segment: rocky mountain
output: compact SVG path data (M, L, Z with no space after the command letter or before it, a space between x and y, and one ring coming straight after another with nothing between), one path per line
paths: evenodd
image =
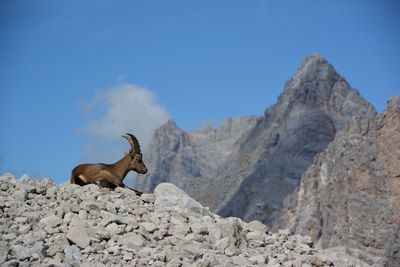
M257 221L246 223L237 218L221 218L202 206L173 184L163 183L156 187L154 194L144 194L139 197L131 190L120 188L111 191L93 184L81 187L73 184L56 185L49 180L35 180L25 175L18 180L10 174L0 175L0 266L154 266L183 267L220 266L293 266L298 267L321 266L349 266L360 262L350 257L339 257L314 248L310 238L297 235L289 235L287 231L270 232L267 226Z
M345 246L348 252L368 263L380 266L400 266L400 97L394 97L388 101L387 109L377 117L356 117L345 130L339 133L325 151L317 156L312 164L305 173L298 188L286 202L282 213L276 225L279 228L288 228L293 233L310 235L319 247L324 248Z
M280 212L284 198L293 192L300 182L300 177L312 162L314 156L325 149L339 130L344 128L348 121L354 116L375 116L376 110L347 83L325 59L318 55L313 54L306 57L292 79L286 82L283 93L279 97L277 103L266 110L264 115L258 118L251 118L251 123L246 123L240 134L231 139L228 153L216 152L212 149L207 149L202 154L191 148L192 143L191 133L185 133L170 122L158 130L154 137L148 161L150 164L149 173L140 180L145 180L143 189L151 191L159 181L167 181L182 187L188 193L203 204L210 207L223 216L236 216L248 221L256 219L271 225ZM202 146L207 145L208 140L204 140Z
M190 195L196 199L202 199L207 198L207 192L202 189L206 189L204 185L209 184L216 174L218 169L230 155L238 150L238 146L237 141L242 137L245 132L254 127L258 120L256 116L238 117L224 121L219 127L215 128L207 125L201 129L191 132L186 132L180 128L171 120L155 131L154 138L150 145L149 153L145 154L145 161L147 166L150 171L147 175L139 177L137 186L145 192L152 192L157 185L162 182L170 182L184 189Z

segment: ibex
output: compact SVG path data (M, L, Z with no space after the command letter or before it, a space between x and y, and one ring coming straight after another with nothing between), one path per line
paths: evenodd
M81 186L92 183L105 187L113 188L120 187L125 187L134 190L139 196L143 193L128 187L122 183L129 171L135 171L140 174L144 174L147 173L147 169L142 160L142 156L140 146L138 140L134 135L128 133L122 137L127 139L131 146L129 153L124 155L121 159L113 164L105 164L101 163L93 164L82 164L77 166L73 169L70 182Z

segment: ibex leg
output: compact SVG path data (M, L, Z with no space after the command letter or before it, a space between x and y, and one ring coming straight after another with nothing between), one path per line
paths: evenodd
M97 182L98 185L103 186L110 187L107 185L111 185L114 188L119 186L123 186L123 184L120 178L112 173L103 170L103 171L100 172L98 176L102 178Z
M134 191L138 196L140 196L144 193L135 189L131 188L124 184L122 184L121 187L127 188Z

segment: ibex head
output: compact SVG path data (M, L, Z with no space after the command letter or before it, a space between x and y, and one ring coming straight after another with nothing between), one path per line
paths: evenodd
M145 165L142 160L142 155L139 143L137 139L134 135L127 133L127 134L123 136L123 137L127 139L131 146L131 148L129 152L129 155L131 159L131 164L130 162L129 170L132 170L140 174L144 174L148 171L146 166Z

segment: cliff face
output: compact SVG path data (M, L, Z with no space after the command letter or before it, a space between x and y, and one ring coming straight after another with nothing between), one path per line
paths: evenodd
M219 127L215 128L207 126L199 130L191 132L186 132L180 128L171 120L156 130L152 141L150 147L149 153L145 155L145 161L149 171L148 175L138 177L138 187L147 192L152 192L157 185L162 182L169 182L185 189L187 193L196 199L202 199L207 198L206 186L215 176L218 169L230 155L238 150L238 145L237 141L242 137L245 132L254 127L259 118L255 116L248 117L239 117L225 120Z
M300 67L292 79L286 83L284 91L279 97L278 103L267 109L262 120L242 139L240 151L221 168L215 179L218 185L212 188L224 187L226 190L217 203L218 213L224 216L237 216L246 220L259 219L268 224L272 224L281 209L284 198L293 191L299 183L301 175L312 162L313 157L318 153L324 150L333 139L337 131L343 128L346 123L352 116L359 115L374 116L376 112L373 107L360 96L335 70L326 60L317 55L310 55L304 59Z
M386 111L375 118L369 117L359 117L354 119L345 130L338 134L335 139L324 152L317 156L302 178L301 183L297 191L286 201L285 206L276 226L290 229L291 232L310 235L318 245L324 248L342 246L349 248L352 253L370 264L382 262L381 256L386 255L385 263L389 266L399 266L400 192L400 97L394 97L389 101Z
M217 129L205 129L195 132L187 133L177 127L174 123L170 122L158 129L153 139L150 152L146 162L149 166L149 174L139 178L139 186L146 191L151 191L159 182L168 181L181 187L197 200L224 216L236 216L246 220L257 219L271 225L282 207L283 199L294 190L299 183L302 174L312 162L314 156L325 149L328 143L332 141L337 131L343 128L352 116L359 115L375 116L375 109L361 97L336 71L326 60L317 55L310 55L305 58L293 78L286 83L285 87L276 104L266 110L263 117L237 118L229 120Z

